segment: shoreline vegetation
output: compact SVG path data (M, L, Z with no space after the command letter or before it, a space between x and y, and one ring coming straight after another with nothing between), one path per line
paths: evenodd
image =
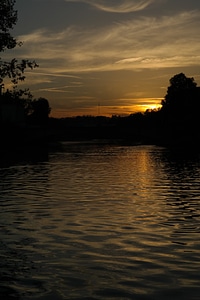
M172 147L176 146L181 147L197 149L200 143L200 120L199 116L200 108L200 90L193 78L187 78L183 72L174 76L169 80L170 84L168 88L165 96L161 103L162 107L156 110L148 110L144 113L138 113L132 114L126 117L112 116L111 118L100 116L95 117L89 116L59 119L49 119L49 136L52 140L57 138L61 140L76 140L91 139L108 140L115 143L116 141L132 145L145 144L151 144Z
M71 141L94 141L102 143L117 143L131 145L149 144L162 146L200 149L200 120L199 116L200 108L200 88L196 86L193 78L188 78L182 72L171 78L167 93L162 102L162 108L155 110L148 110L144 113L136 113L125 117L115 115L111 117L99 116L81 116L64 118L58 119L49 117L50 109L49 104L47 99L41 98L33 100L29 97L28 100L23 98L24 94L15 93L8 91L0 96L0 129L1 151L13 150L28 146L30 151L36 147L48 147L53 148L59 146L60 142Z
M144 113L139 113L124 117L116 116L110 117L99 116L95 117L91 116L81 116L58 119L50 117L44 125L38 124L22 123L24 124L8 123L6 122L0 126L1 144L1 151L15 150L28 147L34 151L35 147L43 147L56 148L63 142L89 142L118 144L135 145L154 145L171 147L172 146L178 146L190 148L197 148L200 144L200 135L199 131L200 125L200 119L194 118L180 120L179 118L165 118L161 111L152 111Z

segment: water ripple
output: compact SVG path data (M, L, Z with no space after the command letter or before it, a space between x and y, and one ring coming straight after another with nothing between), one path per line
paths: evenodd
M177 159L167 149L150 146L127 147L123 146L92 145L80 144L65 144L65 151L49 154L49 160L41 161L36 164L20 163L0 169L0 256L0 277L1 281L0 294L1 298L26 300L31 299L45 300L56 299L178 299L199 299L200 291L199 285L200 249L199 235L200 229L200 163L199 158L184 157Z

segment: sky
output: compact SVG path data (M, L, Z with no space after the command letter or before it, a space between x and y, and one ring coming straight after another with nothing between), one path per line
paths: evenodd
M35 98L44 97L48 100L52 110L51 115L55 117L64 117L82 115L125 115L158 107L166 93L170 78L182 71L187 77L194 77L195 81L200 85L200 0L195 0L16 0L15 8L18 12L18 21L12 32L17 39L23 42L23 46L1 53L1 59L13 58L35 60L40 68L25 71L26 81L18 87L23 88L28 87Z

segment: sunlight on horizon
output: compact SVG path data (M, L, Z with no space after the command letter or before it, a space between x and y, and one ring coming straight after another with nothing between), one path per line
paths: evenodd
M161 104L152 104L148 105L140 105L140 108L141 112L145 112L147 110L156 110L160 108L161 106Z
M117 116L128 116L135 113L143 113L147 110L155 110L161 107L160 103L153 103L149 104L145 103L146 104L141 104L126 106L96 106L84 108L80 108L74 109L75 108L64 109L66 108L56 109L52 108L51 115L49 116L56 118L74 117L79 116L91 116L95 117L100 116L111 117L116 115Z

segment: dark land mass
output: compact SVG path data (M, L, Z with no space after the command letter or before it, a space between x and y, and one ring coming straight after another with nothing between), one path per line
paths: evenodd
M58 119L49 118L49 122L48 137L50 142L56 141L91 140L109 141L113 143L121 142L120 143L136 145L137 144L152 144L166 146L173 146L196 147L200 144L200 118L198 116L187 116L179 118L177 116L171 117L165 116L162 111L150 111L143 114L141 113L134 114L126 117L114 116L111 118L101 116L97 117L82 117Z
M170 85L167 90L167 94L161 103L162 107L157 110L148 110L144 113L138 113L132 114L126 117L114 116L110 118L99 116L95 117L87 116L73 118L55 119L49 119L49 137L53 140L79 140L90 139L108 140L111 142L121 142L129 144L152 144L173 147L181 147L197 149L200 143L200 89L195 82L193 78L188 78L181 72L170 79Z
M50 110L48 100L40 98L36 101L28 102L29 106L25 105L27 102L23 102L21 98L13 98L13 93L8 93L1 96L0 107L0 130L1 152L7 152L27 147L27 152L35 151L35 148L55 148L59 146L62 141L94 141L102 143L120 143L129 145L150 144L172 147L179 147L195 149L200 149L200 88L196 86L193 78L187 78L182 72L171 78L167 93L162 102L162 107L157 110L148 110L144 113L136 113L125 117L117 116L108 117L102 116L81 116L57 119L48 117ZM29 113L25 114L24 110L28 108Z
M181 115L181 117L174 115L167 115L161 110L156 111L148 111L144 113L138 113L125 117L116 116L110 117L99 116L95 117L91 116L87 116L57 119L55 118L48 118L43 125L37 122L13 123L5 122L0 126L1 146L1 152L11 151L26 147L27 151L35 150L36 147L45 147L56 148L63 141L91 141L98 140L99 142L116 143L131 145L146 144L150 144L166 146L180 146L196 148L200 145L200 125L199 110L190 115Z

